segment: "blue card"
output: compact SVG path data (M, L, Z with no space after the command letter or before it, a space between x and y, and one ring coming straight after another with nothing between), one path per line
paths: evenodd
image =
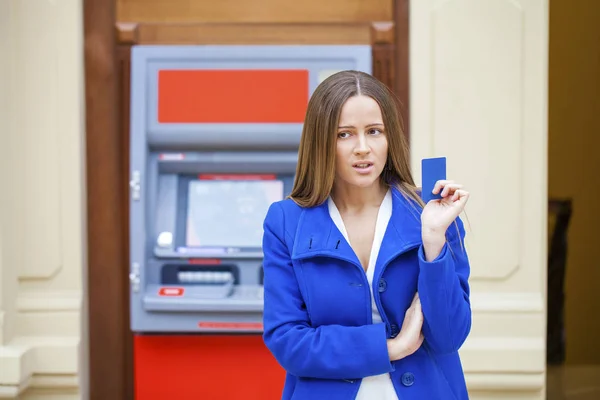
M441 199L441 192L435 195L432 192L436 182L439 180L446 180L446 157L438 157L436 158L428 158L422 160L422 200L426 203L433 199Z

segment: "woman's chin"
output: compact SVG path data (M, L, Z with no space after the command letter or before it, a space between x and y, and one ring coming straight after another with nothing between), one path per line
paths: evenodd
M364 177L359 177L351 179L346 180L346 182L349 186L364 189L375 187L379 184L380 180L379 177L373 176L362 176Z

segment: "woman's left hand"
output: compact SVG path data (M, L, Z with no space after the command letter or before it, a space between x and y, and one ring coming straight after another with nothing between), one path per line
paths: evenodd
M450 225L459 215L464 209L469 197L469 192L463 189L463 186L448 180L441 180L436 182L433 190L433 194L441 193L442 198L431 200L426 204L421 215L422 231L423 240L443 240L447 229Z

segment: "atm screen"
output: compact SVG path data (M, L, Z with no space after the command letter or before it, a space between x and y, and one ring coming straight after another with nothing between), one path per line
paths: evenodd
M283 182L279 180L204 180L190 180L188 188L188 196L186 242L186 247L211 247L258 248L262 247L263 222L269 207L273 202L282 200L284 191Z

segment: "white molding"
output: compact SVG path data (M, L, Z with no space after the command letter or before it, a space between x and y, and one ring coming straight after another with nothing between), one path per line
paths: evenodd
M50 389L63 391L76 392L79 390L79 377L76 375L65 375L43 374L38 375L34 375L31 379L31 383L29 386L30 388L41 389Z
M18 337L5 346L0 346L0 398L16 398L25 390L29 388L47 388L71 390L78 387L79 353L79 338L75 337Z
M49 292L47 291L29 291L21 291L18 295L16 303L17 311L25 313L28 312L42 312L73 311L81 312L82 307L82 292L78 290L70 290Z
M546 366L545 338L527 337L474 337L468 339L460 350L462 365L466 373L486 373L502 375L508 373L529 374L544 373Z
M480 392L494 392L495 394L517 392L532 392L532 394L543 391L545 386L546 377L544 372L539 373L469 373L465 374L465 377L470 395ZM501 398L510 398L508 396Z
M489 312L500 313L544 313L546 301L542 293L529 293L525 292L521 293L501 292L477 292L473 291L470 296L472 312L477 313L485 313Z
M22 392L24 388L20 388L17 386L8 386L0 385L0 399L15 399Z

